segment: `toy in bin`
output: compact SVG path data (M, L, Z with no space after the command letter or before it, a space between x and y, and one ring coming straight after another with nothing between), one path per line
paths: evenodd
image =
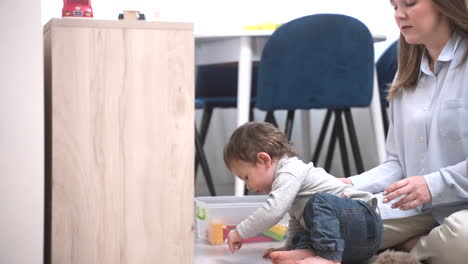
M213 221L208 229L208 242L213 245L223 244L227 237L230 231L236 228L236 225L225 225L221 222L217 221ZM278 224L264 232L254 237L249 238L244 241L244 243L263 242L280 241L285 238L287 229L284 225Z
M91 4L91 0L63 0L64 5L63 6L62 13L62 17L85 17L92 18L93 16L93 12Z

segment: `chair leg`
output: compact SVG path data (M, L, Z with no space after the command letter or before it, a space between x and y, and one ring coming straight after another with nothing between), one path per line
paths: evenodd
M200 142L202 145L203 146L204 145L207 134L209 127L210 122L212 117L213 109L212 107L205 107L204 112L203 110L202 121L200 131Z
M200 138L199 138L202 149L203 148L206 138L208 130L212 115L213 111L213 107L205 107L203 111L200 132ZM198 169L199 161L199 157L200 156L196 155L195 160L195 177L196 179Z
M327 153L325 165L324 167L325 171L329 172L331 168L331 163L332 163L335 146L336 141L337 139L337 135L338 119L335 115L335 119L333 127L332 134L330 138L328 153Z
M389 126L388 114L387 113L386 107L382 106L381 109L383 122L384 128L384 132L385 138L387 137Z
M254 108L252 107L250 107L249 114L249 121L253 121L255 119L254 116Z
M278 127L277 121L276 120L274 116L274 112L272 111L268 111L265 118L265 122L266 122L270 123L276 127Z
M350 175L350 169L348 159L347 150L344 132L342 117L342 110L335 110L335 117L338 122L337 123L337 131L339 143L341 158L343 169L343 171L346 178Z
M332 114L331 110L327 110L326 115L324 119L320 133L315 150L313 156L312 161L315 165L317 163L320 155L321 149L323 145L326 133L328 129L329 121L330 123L331 114Z
M200 141L200 136L196 127L195 125L195 143L196 153L199 158L200 163L202 167L203 173L211 196L216 196L216 195L211 175L206 158L204 154L203 148Z
M294 116L295 111L293 110L289 110L287 113L287 118L285 128L285 135L289 143L291 141L292 131L293 126Z
M357 173L361 173L364 172L364 168L361 156L358 142L351 113L349 108L344 110L348 132L353 153L356 166Z

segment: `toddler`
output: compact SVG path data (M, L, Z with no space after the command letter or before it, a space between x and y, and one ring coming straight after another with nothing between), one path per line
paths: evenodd
M244 181L249 190L270 195L264 205L238 225L228 236L228 245L231 252L240 249L244 240L267 230L279 222L287 212L290 216L289 235L284 247L265 250L264 257L271 259L273 264L332 263L359 263L369 259L378 251L383 231L382 221L376 211L376 198L370 193L356 190L351 186L345 184L320 168L315 168L311 162L307 164L298 159L295 151L278 129L269 123L257 122L249 122L236 129L224 149L224 160L228 168L239 178Z

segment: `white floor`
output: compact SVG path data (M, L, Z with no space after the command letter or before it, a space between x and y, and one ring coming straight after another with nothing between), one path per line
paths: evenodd
M278 242L245 243L242 248L234 253L230 252L227 245L211 245L203 241L197 240L195 243L195 251L194 264L244 264L248 263L251 264L264 264L271 263L270 259L266 259L262 258L263 252L269 248L274 248L284 246L284 241Z

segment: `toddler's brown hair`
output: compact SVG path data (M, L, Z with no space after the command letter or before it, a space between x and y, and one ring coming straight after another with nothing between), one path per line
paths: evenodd
M257 161L257 153L262 152L269 154L272 159L277 158L281 158L284 154L292 158L298 155L290 143L286 139L283 133L277 128L270 123L262 122L248 122L238 128L234 131L224 149L224 161L229 170L231 162L237 160L255 164Z

